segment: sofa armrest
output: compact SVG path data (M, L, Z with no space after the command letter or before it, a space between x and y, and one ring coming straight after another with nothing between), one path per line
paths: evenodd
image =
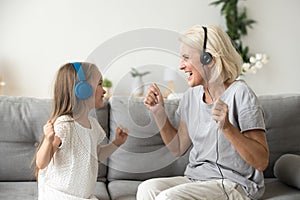
M300 155L290 154L284 154L277 160L274 166L274 173L277 178L282 182L286 184L297 188L300 189Z

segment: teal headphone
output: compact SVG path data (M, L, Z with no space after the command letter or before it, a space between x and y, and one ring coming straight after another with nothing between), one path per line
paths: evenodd
M77 62L72 63L72 64L76 71L78 77L78 81L75 86L74 88L74 92L77 98L82 100L87 99L92 95L93 91L91 85L87 82L85 77L84 72L80 63L78 62Z

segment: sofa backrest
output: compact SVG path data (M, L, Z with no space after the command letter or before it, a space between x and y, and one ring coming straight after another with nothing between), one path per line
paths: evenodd
M110 98L111 109L110 126L111 130L110 132L111 140L115 137L116 126L121 125L129 129L129 137L125 144L112 155L109 159L108 180L123 179L143 180L154 177L182 175L188 162L188 152L184 157L177 159L173 157L165 146L160 136L159 131L152 116L144 105L142 98L116 97ZM264 172L265 177L274 177L273 168L276 160L285 153L300 154L300 145L299 141L300 135L300 95L270 95L258 96L264 110L267 134L267 139L270 152L269 165ZM168 115L173 125L179 123L175 117L175 113L179 104L179 100L165 100L165 107Z
M107 100L104 103L104 107L102 108L95 109L95 112L92 113L92 115L97 115L95 116L102 127L106 133L107 136L106 137L102 142L101 144L108 144L109 140L109 135L110 131L109 122L110 106ZM108 159L105 160L100 162L99 161L98 175L97 180L100 181L105 182L107 179L107 167Z
M111 140L114 139L117 126L120 125L129 130L129 136L125 144L120 147L116 152L110 156L108 166L108 180L122 179L131 180L143 180L155 177L170 176L180 175L184 172L188 159L188 154L180 158L174 158L162 141L160 134L153 117L149 112L143 103L143 98L117 97L112 97L110 100L111 107L110 124L111 131L110 132ZM179 102L178 100L165 101L165 108L172 124L176 126L178 122L175 117L175 112L177 109Z
M22 181L35 180L33 170L30 165L43 132L43 125L48 119L50 114L51 104L50 100L22 97L16 97L0 96L0 113L1 111L0 120L0 181Z
M98 180L105 181L107 176L109 180L120 179L126 179L143 180L154 177L182 175L188 160L188 153L179 159L175 159L166 148L160 136L159 131L152 116L144 105L142 98L112 97L109 103L105 102L104 108L96 109L95 113L98 120L108 135L109 141L114 138L117 125L122 125L130 130L129 137L125 144L119 149L109 158L109 162L99 163L99 169ZM43 126L49 118L51 110L51 99L41 99L30 97L18 97L0 96L0 181L26 181L35 180L30 164L34 155L36 148L43 133ZM268 168L264 171L265 177L274 177L273 169L275 161L282 155L286 153L300 154L299 133L300 135L300 94L295 95L271 95L259 96L262 105L265 113L267 136L270 152L270 160ZM172 124L176 125L179 121L175 118L175 114L180 100L167 100L165 103L166 110ZM107 165L110 167L107 173ZM103 142L108 143L108 139Z
M43 126L49 118L51 113L52 101L49 99L42 99L30 97L22 97L0 96L0 172L0 181L28 181L35 180L33 170L34 166L31 167L31 162L34 156L35 152L43 133ZM98 109L92 113L97 118L101 125L108 134L109 129L108 127L109 105L106 101L104 108ZM106 180L107 165L101 164L100 162L99 167L98 180Z
M293 94L285 94L280 95L270 95L258 96L263 108L265 115L265 119L268 145L269 145L270 156L269 157L269 165L264 172L265 177L275 177L273 171L274 165L277 159L282 155L287 153L296 154L300 155L300 94L291 95Z

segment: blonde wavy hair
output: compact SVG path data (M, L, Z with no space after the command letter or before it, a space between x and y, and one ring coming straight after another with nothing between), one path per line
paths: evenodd
M236 79L241 73L242 59L240 55L236 50L230 38L227 33L222 30L219 26L209 25L207 28L207 38L206 51L212 55L215 62L216 70L214 74L213 80L220 79L225 83L231 83L236 80ZM203 51L204 35L204 29L199 25L195 25L187 30L179 39L179 41L186 45L198 50L200 55Z

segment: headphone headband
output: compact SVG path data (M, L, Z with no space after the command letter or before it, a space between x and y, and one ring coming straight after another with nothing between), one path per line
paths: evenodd
M204 53L206 50L207 36L207 27L203 26L202 27L204 30L204 38L203 49Z
M204 37L203 48L202 53L200 57L200 62L204 65L202 66L210 64L212 60L213 59L211 54L208 52L206 52L207 35L207 28L203 26L202 27L204 31Z
M78 79L80 81L85 81L86 79L82 68L80 63L78 62L74 62L72 63L77 73Z
M84 72L80 63L78 62L73 62L72 64L76 71L77 75L79 81L76 84L74 88L74 92L77 98L82 100L87 99L92 95L93 91L92 87L91 86L87 81L86 83L86 79L84 73Z

